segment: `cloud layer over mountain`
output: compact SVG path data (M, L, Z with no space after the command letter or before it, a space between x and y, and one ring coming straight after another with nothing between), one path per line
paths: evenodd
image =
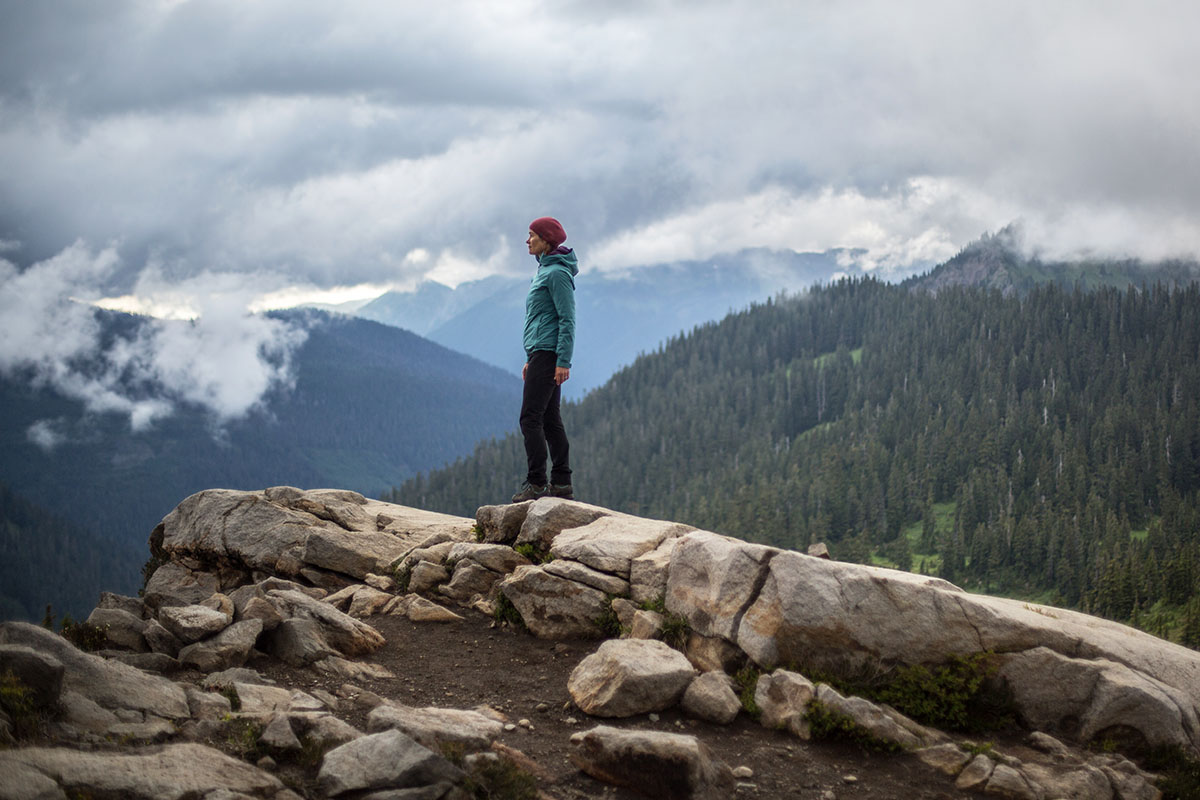
M563 219L586 272L717 256L749 247L818 251L844 247L863 267L896 276L944 259L981 233L1021 220L1027 245L1056 257L1082 252L1153 257L1200 253L1200 97L1193 86L1200 59L1193 42L1200 6L1189 2L951 2L563 2L321 3L304 0L61 0L51 3L0 0L0 243L6 292L60 290L53 301L29 304L10 299L15 331L53 324L32 316L71 298L127 297L124 305L182 313L206 302L211 315L242 319L220 304L362 285L375 292L432 278L449 283L530 269L523 243L528 219L548 213ZM245 404L211 384L200 392L218 408L234 411ZM93 267L68 270L62 265L85 254Z

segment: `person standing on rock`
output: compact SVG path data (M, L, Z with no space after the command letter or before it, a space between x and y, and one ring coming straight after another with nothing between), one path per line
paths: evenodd
M541 217L530 223L527 241L528 252L537 259L538 267L527 296L523 343L527 359L522 371L524 384L520 423L528 462L525 482L512 498L514 503L550 496L573 499L568 439L560 415L561 384L569 379L575 336L574 276L578 274L577 257L573 250L564 246L566 234L562 225L553 217ZM546 471L547 447L552 465L548 481Z

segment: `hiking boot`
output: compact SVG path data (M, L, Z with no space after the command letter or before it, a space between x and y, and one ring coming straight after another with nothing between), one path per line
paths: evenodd
M511 502L518 503L537 499L543 497L548 496L550 487L546 485L537 485L527 482L525 482L517 493L513 495Z
M572 500L574 499L573 488L571 484L562 485L554 484L550 484L548 492L549 496L557 498Z

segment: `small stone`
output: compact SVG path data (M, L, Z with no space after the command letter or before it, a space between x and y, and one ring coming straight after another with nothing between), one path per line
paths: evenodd
M507 732L511 732L516 730L516 725L512 723L508 723L504 725L504 730Z
M578 724L578 720L574 717L569 716L565 719L565 723L569 725L573 725Z
M657 722L661 719L657 713L649 713L649 720L652 722Z
M735 787L735 791L742 792L757 792L758 788L757 784L749 782L738 782Z
M548 703L542 702L538 703L535 709L538 712L544 713L548 711L550 707Z
M271 756L264 756L256 762L256 766L261 769L268 771L272 771L276 769L277 765L276 761Z
M754 774L752 769L747 766L739 766L733 770L733 776L738 779L748 779L752 778Z
M852 784L857 783L858 779L855 775L844 775L842 778L843 782L847 784Z
M521 718L517 724L525 728L532 728L530 720L526 718Z

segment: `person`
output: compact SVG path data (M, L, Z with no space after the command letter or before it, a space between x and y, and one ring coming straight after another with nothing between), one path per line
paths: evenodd
M528 252L537 259L538 269L532 280L527 298L523 342L526 358L522 373L524 384L520 422L527 458L526 480L511 501L516 503L548 496L573 499L574 495L569 464L569 443L560 415L561 385L569 378L575 338L575 277L578 273L577 255L563 244L567 237L562 224L552 217L541 217L530 223L527 241ZM547 449L551 460L549 479L546 471Z

